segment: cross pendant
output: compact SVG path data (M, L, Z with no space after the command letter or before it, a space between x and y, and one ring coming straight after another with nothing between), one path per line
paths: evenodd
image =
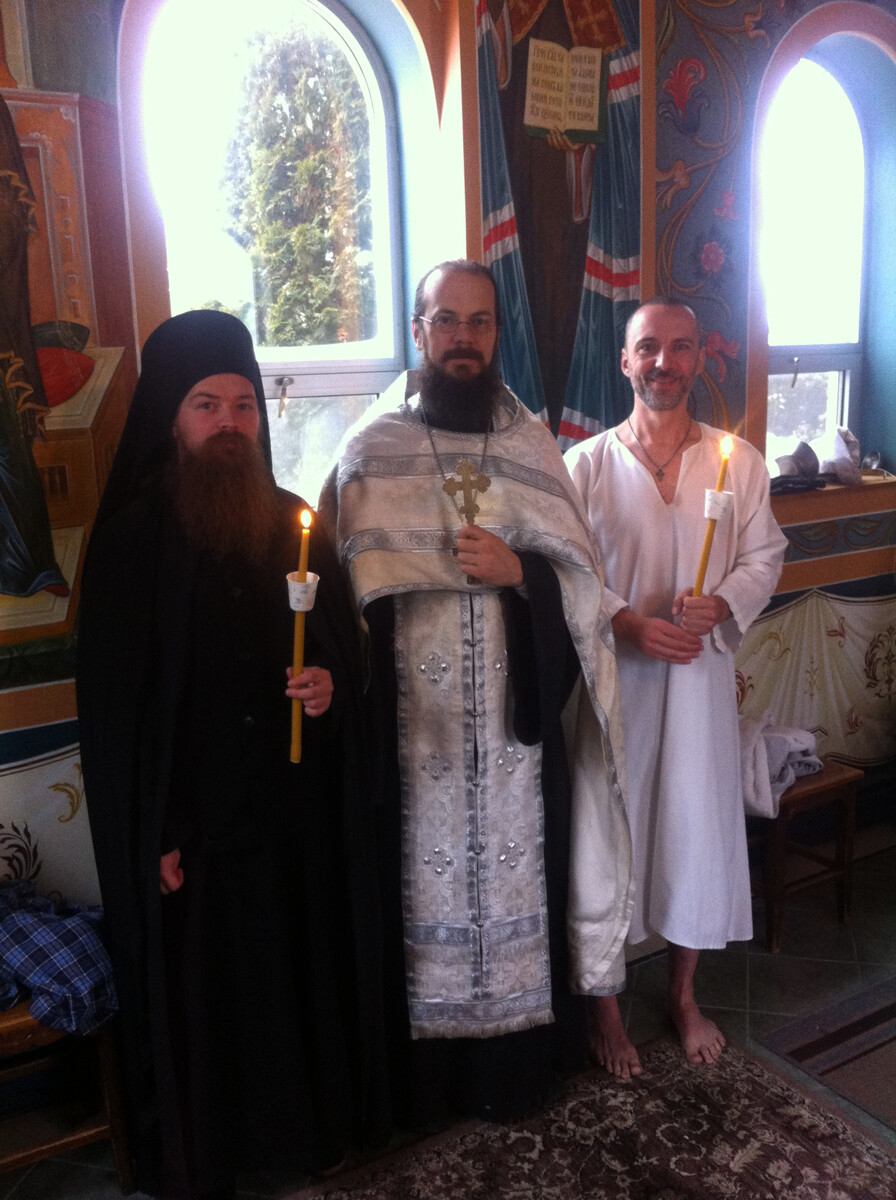
M459 481L453 476L445 479L443 490L453 498L459 491L463 491L463 504L459 506L458 511L468 525L475 524L475 518L479 511L479 507L475 502L475 495L488 489L491 481L486 473L477 473L475 467L467 460L463 460L458 464L457 473L460 477Z
M658 468L655 474L658 481L662 481L664 477L665 472L664 472L663 468Z

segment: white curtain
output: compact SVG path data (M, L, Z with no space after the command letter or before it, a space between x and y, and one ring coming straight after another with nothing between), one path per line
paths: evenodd
M736 657L739 712L756 721L768 710L778 723L810 731L816 735L819 755L831 754L860 766L878 764L896 757L896 596L874 599L848 599L813 590L754 622Z

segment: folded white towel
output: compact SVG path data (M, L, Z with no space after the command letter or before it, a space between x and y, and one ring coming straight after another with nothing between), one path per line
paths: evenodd
M747 815L773 818L778 816L780 796L799 777L822 770L824 764L816 754L817 744L814 734L799 729L777 725L771 712L765 712L758 722L741 717L739 721L744 808Z

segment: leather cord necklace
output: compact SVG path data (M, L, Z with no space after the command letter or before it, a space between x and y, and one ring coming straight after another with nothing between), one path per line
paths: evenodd
M673 460L681 450L690 434L693 423L693 419L689 420L689 424L684 436L668 459L663 464L657 464L646 449L633 428L630 417L628 417L627 422L633 437L654 468L654 473L657 480L662 481L665 473L665 469Z

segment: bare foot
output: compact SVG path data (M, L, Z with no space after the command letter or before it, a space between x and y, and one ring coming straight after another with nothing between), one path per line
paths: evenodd
M610 1073L623 1080L642 1074L643 1069L637 1051L626 1035L615 996L593 998L588 1010L588 1025L589 1051L593 1060L602 1066Z
M719 1058L726 1044L726 1039L715 1023L702 1015L693 1000L670 1003L670 1014L679 1034L687 1060L690 1064L697 1065L711 1063Z

